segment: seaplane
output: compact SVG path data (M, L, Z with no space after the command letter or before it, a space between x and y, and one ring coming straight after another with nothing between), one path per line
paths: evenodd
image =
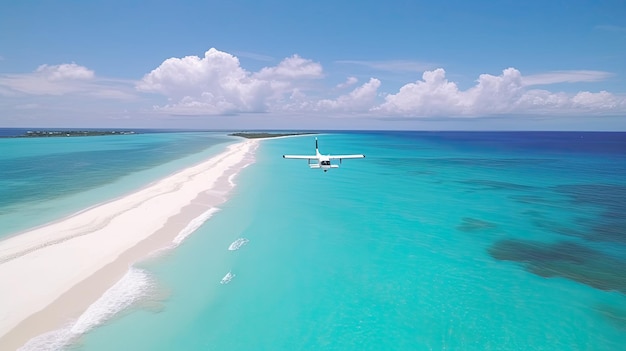
M318 147L318 141L316 137L315 142L315 155L283 155L283 158L288 159L308 159L308 164L311 169L321 169L325 172L332 168L339 168L339 164L332 164L330 160L339 160L339 163L341 163L343 159L350 159L363 158L366 156L362 154L342 155L324 155L320 154Z

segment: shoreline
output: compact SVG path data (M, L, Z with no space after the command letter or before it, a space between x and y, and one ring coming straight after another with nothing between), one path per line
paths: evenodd
M69 217L0 241L0 316L0 349L15 349L41 334L61 328L69 322L74 321L95 301L126 274L133 264L148 257L157 250L176 246L174 240L191 220L225 202L234 185L230 180L248 165L254 162L254 154L258 146L258 140L245 140L226 147L225 151L198 164L184 169L125 196L87 209Z

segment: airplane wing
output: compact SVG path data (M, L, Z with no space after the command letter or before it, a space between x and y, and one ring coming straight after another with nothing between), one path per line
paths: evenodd
M334 164L328 165L323 166L318 163L312 163L308 165L311 169L317 169L324 168L322 169L335 168L339 168L339 165Z
M328 158L331 159L349 159L364 158L365 156L366 155L358 154L354 154L352 155L329 155Z
M315 155L283 155L283 158L290 159L316 159L319 157Z

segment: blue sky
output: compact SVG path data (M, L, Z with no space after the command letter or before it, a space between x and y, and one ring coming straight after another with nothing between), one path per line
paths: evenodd
M515 1L324 1L35 1L5 1L0 4L0 127L132 127L230 129L305 129L626 130L626 4L623 0Z

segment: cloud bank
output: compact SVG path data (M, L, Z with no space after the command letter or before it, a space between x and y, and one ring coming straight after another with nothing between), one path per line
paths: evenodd
M612 77L609 72L587 70L547 72L525 76L516 68L506 68L499 75L481 74L470 88L461 90L455 81L449 81L443 68L422 71L421 78L388 92L381 91L386 83L373 76L363 84L352 74L342 78L343 83L324 84L328 75L320 63L297 55L287 57L273 66L264 67L254 73L242 68L239 58L211 47L203 56L172 57L135 82L101 78L88 68L74 63L55 65L41 65L32 73L0 76L0 95L6 97L32 97L19 103L37 106L36 96L52 96L57 98L88 97L98 99L139 99L150 100L152 105L140 107L144 112L172 115L202 116L256 113L270 113L276 115L296 114L301 115L323 113L327 116L365 116L379 119L426 118L466 118L513 115L554 115L559 116L602 115L617 116L626 114L626 96L605 91L568 93L548 90L549 85L578 82L598 82ZM373 66L416 68L404 62L390 61L389 63L375 62ZM408 78L415 73L407 73Z
M535 76L525 79L517 69L507 68L498 76L486 74L480 75L474 86L464 91L459 90L456 84L447 80L444 69L423 72L422 80L404 85L398 93L386 95L384 103L371 109L389 115L418 117L441 116L468 117L511 114L573 114L582 112L609 113L624 113L626 109L626 98L616 96L605 91L595 92L580 92L574 95L538 89L530 89L529 86L536 84L546 84L576 81L594 81L607 74L603 72L578 71L571 73L564 72Z
M357 86L357 78L350 76L335 88L342 89L353 86L352 92L334 97L325 97L323 89L311 82L324 78L325 74L320 63L296 55L286 58L276 66L266 67L256 72L249 72L242 68L237 57L211 48L203 57L189 56L182 58L170 58L140 80L136 87L139 91L163 94L168 100L167 104L153 107L157 111L178 114L218 114L260 112L326 112L367 114L377 117L471 117L510 114L557 114L580 113L617 114L626 112L625 98L605 91L595 92L583 91L573 94L532 88L541 85L577 82L597 82L611 77L609 73L598 71L560 71L524 76L516 68L507 68L499 75L482 74L477 78L475 86L461 91L456 83L448 80L444 68L424 71L421 79L404 85L396 92L382 94L379 90L383 84L378 78L372 78L364 84ZM398 64L394 60L390 65Z

